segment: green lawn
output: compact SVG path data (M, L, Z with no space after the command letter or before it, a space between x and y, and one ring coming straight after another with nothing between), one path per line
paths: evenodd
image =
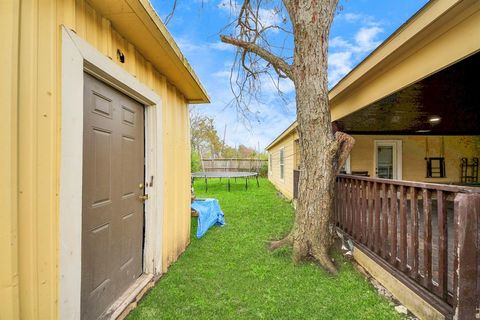
M266 241L278 238L287 233L292 223L293 211L291 204L278 197L275 188L263 178L258 189L252 180L248 191L244 191L244 183L240 182L232 186L232 192L227 192L226 182L209 182L209 191L205 193L204 182L196 182L195 189L198 197L214 197L218 199L225 214L226 226L222 228L215 226L200 240L195 238L196 218L192 219L192 240L190 246L130 315L128 319L401 319L388 302L377 294L373 287L346 262L337 253L336 258L341 270L336 277L327 274L312 262L295 266L290 259L291 249L282 249L273 253L266 250Z

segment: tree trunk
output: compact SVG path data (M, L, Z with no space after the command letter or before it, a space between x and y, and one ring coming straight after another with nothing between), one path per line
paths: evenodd
M300 143L300 157L301 161L299 185L299 196L294 225L288 236L281 240L272 242L269 246L271 250L293 243L293 257L296 262L312 256L328 271L336 273L336 269L329 257L329 251L333 241L331 220L333 211L335 179L340 168L344 163L354 143L353 138L343 133L333 133L328 97L327 60L327 51L330 28L336 8L338 0L283 0L292 24L295 44L293 66L256 43L257 36L262 30L251 30L251 17L242 14L251 3L245 0L240 14L238 26L246 34L256 31L253 41L247 37L234 38L221 35L221 41L231 44L257 55L272 65L280 77L290 78L295 83L298 131Z
M289 236L293 244L293 258L296 262L309 257L315 258L324 268L333 273L337 271L329 256L329 252L333 241L331 221L333 211L335 178L338 172L340 159L344 161L341 155L346 147L351 149L352 143L341 144L332 131L331 118L328 98L327 57L328 40L330 27L336 8L337 0L328 0L324 1L285 1L294 29L295 48L293 70L293 74L296 91L297 118L300 148L300 156L301 162L299 184L299 196L294 225Z

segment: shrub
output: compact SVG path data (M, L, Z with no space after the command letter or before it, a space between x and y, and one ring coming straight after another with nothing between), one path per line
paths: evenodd
M262 177L267 177L268 173L268 162L263 162L260 168L259 169L259 176Z
M191 172L197 172L201 171L201 161L199 153L195 151L192 151L191 154Z

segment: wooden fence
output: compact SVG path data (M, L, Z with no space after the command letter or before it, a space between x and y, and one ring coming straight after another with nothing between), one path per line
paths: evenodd
M228 158L217 158L215 159L202 159L203 171L208 172L255 172L259 173L262 166L268 165L268 160L252 159Z
M479 318L480 298L480 197L479 188L401 181L344 175L339 175L336 186L337 194L335 209L335 219L337 227L353 240L358 247L403 283L427 301L448 318L465 319Z

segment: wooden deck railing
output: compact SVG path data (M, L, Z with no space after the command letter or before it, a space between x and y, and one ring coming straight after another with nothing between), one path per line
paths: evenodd
M480 274L479 270L480 260L480 197L479 188L401 181L344 175L338 175L336 190L335 220L337 227L354 240L355 244L384 268L449 318L457 313L459 319L474 319L480 316Z

